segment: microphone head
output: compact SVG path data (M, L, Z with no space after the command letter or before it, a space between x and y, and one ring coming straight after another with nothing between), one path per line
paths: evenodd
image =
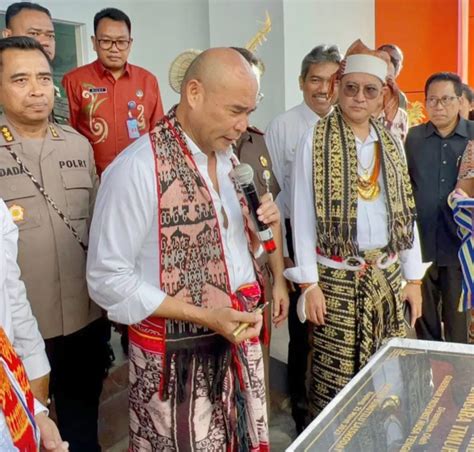
M249 184L253 182L254 174L253 168L248 164L244 163L241 163L234 168L234 175L239 183L239 184L244 186Z

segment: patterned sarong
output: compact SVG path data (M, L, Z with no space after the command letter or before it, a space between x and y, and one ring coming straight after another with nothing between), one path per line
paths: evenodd
M458 192L454 192L448 199L448 202L453 211L454 220L458 226L458 235L462 242L458 252L458 256L461 266L463 276L462 285L462 290L460 302L458 308L459 311L466 311L474 308L473 298L474 296L474 240L473 236L474 228L473 222L474 202L474 198L469 198Z
M6 370L0 361L0 408L5 418L14 445L22 452L35 452L39 450L37 438L36 426L33 415L34 411L34 398L32 394L26 372L20 359L13 348L3 328L0 325L0 356L18 383L19 387L23 394L18 393L18 390L10 380Z
M311 337L312 350L311 367L311 381L309 395L311 415L316 416L368 361L386 339L393 337L405 337L403 321L403 305L401 299L401 275L400 266L397 262L382 270L374 265L357 272L334 269L318 264L319 283L326 300L327 313L324 326L314 326Z

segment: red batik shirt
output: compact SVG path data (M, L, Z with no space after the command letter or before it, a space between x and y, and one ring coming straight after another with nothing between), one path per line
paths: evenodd
M126 63L125 71L117 81L100 61L96 60L92 63L72 70L63 77L62 84L67 94L69 105L71 126L84 136L88 138L94 150L94 156L99 176L118 154L137 138L130 138L127 123L127 119L136 119L140 136L150 131L163 115L162 101L156 77L148 71L132 64Z

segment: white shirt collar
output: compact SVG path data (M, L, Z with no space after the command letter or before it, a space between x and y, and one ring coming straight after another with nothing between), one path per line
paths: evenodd
M187 134L183 132L184 135L186 139L186 143L193 156L196 156L200 154L204 155L207 159L207 156L198 146ZM232 147L230 147L221 153L220 151L215 154L219 155L222 154L226 157L230 158L233 152Z
M376 133L375 129L371 124L369 134L364 142L363 142L356 136L355 135L356 143L357 143L361 145L365 145L373 143L378 141L378 137Z

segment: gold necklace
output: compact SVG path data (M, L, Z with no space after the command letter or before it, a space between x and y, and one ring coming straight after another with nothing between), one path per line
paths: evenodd
M368 201L373 201L379 196L380 192L380 185L378 181L378 177L380 173L380 148L378 142L374 144L374 157L373 161L374 167L371 175L369 175L369 169L372 165L372 161L367 170L358 162L365 174L363 175L358 175L358 193L361 198Z

